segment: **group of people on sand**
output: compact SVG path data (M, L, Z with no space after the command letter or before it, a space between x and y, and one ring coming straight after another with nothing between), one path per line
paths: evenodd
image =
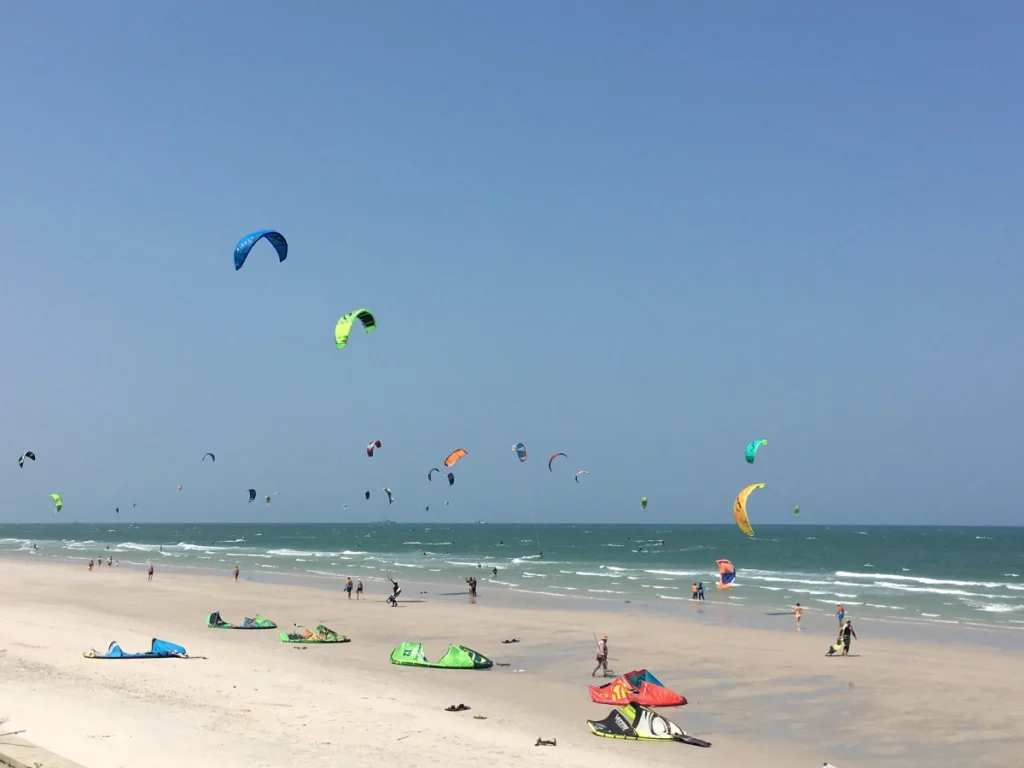
M347 594L348 599L351 599L354 585L351 577L346 577L346 583L344 589ZM356 600L360 599L364 591L363 579L359 578L355 586Z
M88 564L88 570L93 572L95 564L102 567L104 563L104 558L101 556L95 560L91 559ZM115 561L111 556L107 556L106 561L106 565L109 567L119 567L119 561Z
M842 645L842 655L848 657L852 639L858 639L850 619L846 618L844 605L840 603L836 605L836 611L835 615L839 629L836 645ZM798 601L794 608L794 613L797 631L801 631L801 620L804 609Z

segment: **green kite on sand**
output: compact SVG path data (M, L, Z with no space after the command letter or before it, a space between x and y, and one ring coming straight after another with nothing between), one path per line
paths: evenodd
M424 655L421 643L404 642L391 653L391 663L401 665L433 668L454 669L487 669L492 667L494 662L481 654L464 646L451 644L446 654L437 662L429 662Z
M351 639L330 629L323 625L318 625L315 630L306 629L304 632L278 633L282 642L300 644L333 643L348 643Z
M220 615L218 610L208 615L207 622L208 628L229 629L272 629L277 627L276 623L262 616L257 614L255 618L246 617L241 625L235 625L224 621Z

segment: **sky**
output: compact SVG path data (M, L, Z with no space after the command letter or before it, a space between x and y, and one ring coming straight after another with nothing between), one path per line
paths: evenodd
M115 506L141 522L258 521L729 522L735 494L749 482L767 483L749 502L752 521L813 523L1016 524L1024 378L1022 101L1024 5L1017 3L682 3L675 0L478 3L71 2L6 4L0 12L0 93L2 104L0 335L0 522L115 520ZM284 232L291 249L283 264L264 241L236 273L232 247L244 234L266 227ZM363 306L375 312L379 328L337 351L332 332L340 315ZM466 449L453 488L426 477L457 446ZM769 439L752 467L742 457L753 438ZM49 493L62 493L65 508L55 517ZM521 440L530 454L521 465L511 448ZM39 458L19 470L16 459L27 449ZM364 445L383 442L371 460Z

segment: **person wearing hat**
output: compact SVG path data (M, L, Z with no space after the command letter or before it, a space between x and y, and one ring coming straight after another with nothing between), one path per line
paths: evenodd
M851 644L851 635L854 639L857 637L853 629L851 620L846 618L845 625L842 627L840 635L843 643L843 650L842 655L847 657Z
M592 673L592 677L596 676L596 672L600 669L607 671L608 647L607 643L608 639L607 635L602 635L597 644L597 649L596 656L597 664Z

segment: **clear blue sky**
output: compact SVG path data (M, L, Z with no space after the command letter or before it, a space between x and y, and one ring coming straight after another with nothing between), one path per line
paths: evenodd
M0 13L2 333L0 521L54 521L49 492L64 494L63 520L102 520L138 501L137 520L515 520L600 521L639 519L639 496L650 497L649 521L729 521L733 496L748 481L769 484L750 504L756 523L788 521L797 502L804 523L1017 523L1024 383L1022 75L1024 6L1018 3L700 3L666 2L147 3L99 1L7 4ZM283 265L263 242L239 273L231 249L242 234L269 226L285 232L292 250ZM365 305L377 314L379 329L336 351L332 331L340 314ZM452 490L425 475L459 445L468 450ZM744 446L755 436L770 439L753 468L743 461ZM281 494L270 508L244 501L248 487ZM551 474L545 458L559 449L570 459ZM40 459L20 471L15 459L28 448ZM521 467L511 449L521 439L531 454ZM384 445L372 461L363 452L370 438ZM386 484L397 497L389 509L380 490Z

